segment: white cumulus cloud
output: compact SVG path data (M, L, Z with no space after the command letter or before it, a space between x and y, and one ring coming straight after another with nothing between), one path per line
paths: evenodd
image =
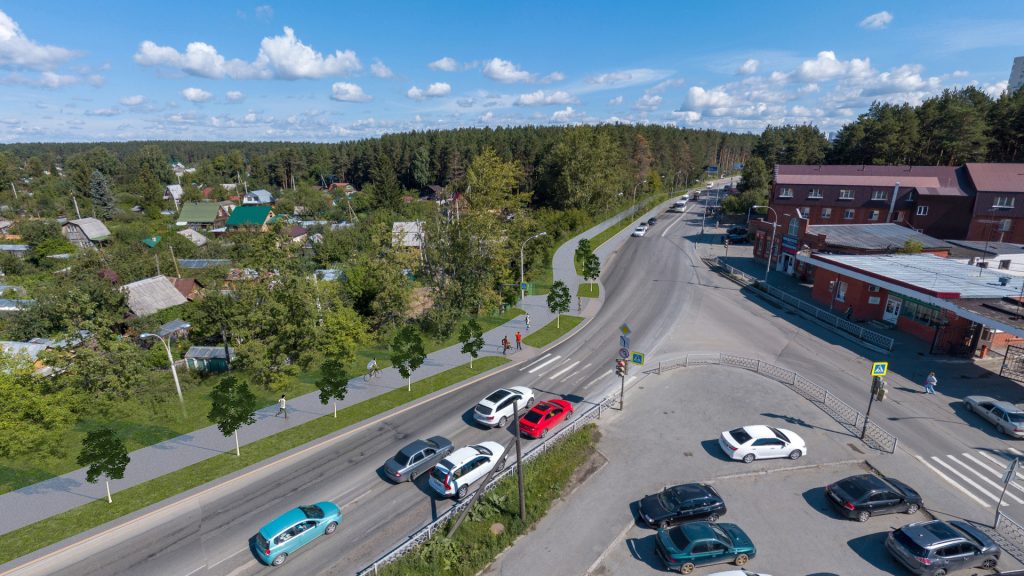
M27 37L18 24L4 12L0 9L0 66L12 68L23 68L39 70L49 69L71 58L77 56L76 52L57 46L38 44Z
M212 94L202 89L194 87L189 87L181 91L182 96L187 100L195 103L206 102L212 98Z
M829 80L842 77L863 78L869 76L872 72L869 59L852 59L848 61L839 60L834 51L820 51L815 60L806 60L802 62L797 71L798 77L811 82Z
M127 106L137 106L143 104L145 101L145 97L141 95L133 95L131 96L127 96L120 99L120 104Z
M609 100L609 104L614 105L620 105L623 103L624 99L622 95L619 95Z
M233 90L226 93L226 97L229 101L234 102L238 102L244 99L244 95L241 91Z
M446 56L439 59L428 64L428 67L435 70L450 72L456 71L458 67L458 63L455 59Z
M644 109L651 110L657 108L661 104L663 99L662 96L645 93L635 102L635 107L639 109Z
M576 110L571 106L567 106L565 109L559 110L552 114L551 119L556 122L569 122L574 118L576 114Z
M417 100L422 100L426 98L429 98L445 96L451 93L451 87L448 83L439 82L437 83L433 83L425 90L419 88L414 86L407 91L407 96L412 99Z
M741 74L747 74L745 75L754 74L757 70L760 63L757 59L749 59L739 66L738 71Z
M359 86L355 84L342 82L337 82L332 85L331 98L338 101L351 102L366 102L372 99L372 97L364 93L363 89Z
M674 111L671 113L672 117L688 122L696 122L700 120L702 116L700 112L686 110L688 111Z
M886 27L893 19L893 15L887 11L882 11L877 13L870 15L862 20L859 24L859 27L871 29L881 29Z
M69 75L64 75L49 71L45 71L40 74L39 84L45 87L54 89L63 87L69 85L76 84L79 80L77 77Z
M689 89L687 101L690 107L697 109L722 108L732 106L734 102L732 97L720 87L706 90L703 87L695 86Z
M382 78L390 78L394 76L392 70L381 61L379 59L375 59L370 68L372 74L377 77Z
M488 77L497 81L506 83L521 82L526 82L532 80L532 75L528 72L521 69L512 62L498 58L493 58L484 65L483 70L483 74Z
M559 105L573 103L577 100L568 92L562 91L547 92L540 90L535 92L526 94L521 94L513 101L514 105L521 106L531 106L557 104Z

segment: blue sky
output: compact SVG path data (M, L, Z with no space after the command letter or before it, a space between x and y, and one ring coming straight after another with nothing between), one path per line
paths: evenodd
M218 0L163 2L66 2L22 0L0 4L0 142L165 139L335 141L371 137L389 132L473 126L631 122L758 132L767 124L812 123L833 131L867 109L872 100L915 103L948 87L974 84L995 96L1005 88L1014 56L1024 56L1024 2L971 1L969 11L962 2L606 2L478 2L464 1L236 3Z

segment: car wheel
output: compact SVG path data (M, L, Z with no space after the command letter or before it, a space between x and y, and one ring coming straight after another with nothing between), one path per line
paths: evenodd
M915 503L912 503L908 505L908 506L905 513L909 514L913 514L917 512L919 508L919 505Z
M271 565L274 566L279 566L285 562L288 556L285 552L277 556L272 560Z
M527 400L526 405L526 409L530 409L533 406L534 402L534 398L531 398Z
M747 554L740 554L736 556L734 561L735 565L739 566L743 566L748 562L749 558Z
M337 522L332 522L326 527L325 532L325 534L328 535L333 534L336 530L338 526Z
M566 422L567 421L571 419L573 415L573 411L569 410L571 411L568 411L565 417Z
M709 522L713 523L718 521L720 517L717 513L712 513L706 517L706 521Z
M974 408L972 404L968 403L965 403L965 407L967 411L972 412L974 412Z
M467 495L468 491L468 486L463 485L459 488L456 494L456 498L460 500L464 498Z
M857 514L856 519L857 521L861 522L865 522L871 517L870 512L866 511L862 511Z
M941 568L934 572L932 576L946 576L948 570L942 569Z
M685 574L689 574L693 572L695 565L688 562L681 565L679 569L680 573Z
M508 417L506 416L502 416L498 423L498 427L501 428L505 428L508 422Z
M755 459L755 455L752 453L750 453L745 455L742 459L743 462L748 464L753 462Z
M788 456L790 460L795 460L799 459L802 455L802 451L798 449L797 450L793 450Z
M994 559L990 558L986 560L981 564L981 568L988 569L992 569L996 567L997 561Z
M548 429L543 429L540 435L541 438L545 438L548 432Z

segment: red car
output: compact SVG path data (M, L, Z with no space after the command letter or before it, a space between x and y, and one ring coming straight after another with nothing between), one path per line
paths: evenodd
M572 417L573 409L571 402L559 399L553 399L537 403L532 409L519 420L520 429L523 434L535 438L545 437L549 431L563 421Z

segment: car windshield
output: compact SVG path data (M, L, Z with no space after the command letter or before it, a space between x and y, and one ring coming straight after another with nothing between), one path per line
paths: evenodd
M898 529L893 532L893 539L902 547L915 557L928 558L928 550L917 544L913 539L900 529Z
M742 445L746 443L751 440L751 436L742 428L738 428L733 430L729 431L729 433L738 444Z
M262 550L266 550L269 546L269 544L265 537L260 533L258 532L255 537L258 549Z
M528 422L534 424L539 422L541 418L541 413L537 411L531 411L525 415L523 419Z
M1007 416L1011 422L1015 424L1019 424L1024 423L1024 412L1008 412Z
M401 466L405 466L409 461L410 455L404 452L405 451L400 451L395 455L394 460Z
M324 518L325 514L323 510L319 507L315 505L310 505L308 506L300 506L299 509L304 513L307 518L320 519Z
M732 540L728 535L721 527L716 524L711 524L711 527L720 541L727 544L728 546L732 547Z
M481 445L474 445L470 447L481 453L485 455L492 455L492 453L490 449Z
M782 440L788 443L790 442L789 438L780 430L776 428L770 427L770 429L777 438Z
M482 404L478 404L475 410L479 413L484 415L488 415L492 413L492 408Z
M672 541L679 550L686 550L690 542L683 530L679 526L671 529L668 533Z

